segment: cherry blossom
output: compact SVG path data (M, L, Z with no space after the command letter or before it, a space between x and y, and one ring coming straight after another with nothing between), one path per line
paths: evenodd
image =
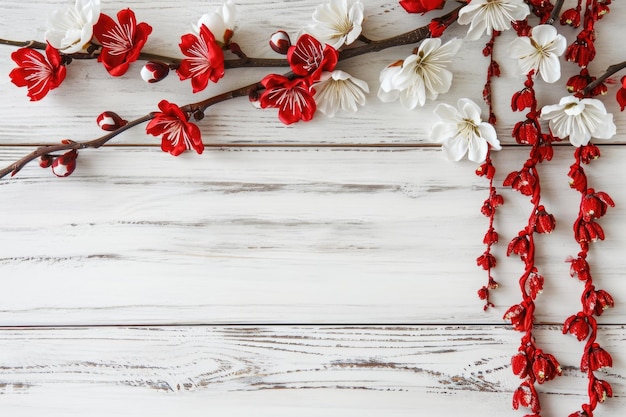
M100 12L100 0L76 0L74 7L67 7L63 10L54 10L48 21L48 29L44 35L45 40L55 48L64 53L68 54L78 52L91 41L93 33L93 27L98 19Z
M557 81L561 75L559 58L565 51L567 47L566 39L561 35L557 31L552 25L538 25L532 29L530 36L518 37L509 45L509 55L513 58L518 59L518 65L523 75L533 71L541 76L543 80L549 83L553 83Z
M216 82L224 76L224 54L221 47L217 43L214 36L204 23L201 27L199 36L191 34L186 34L181 37L180 49L187 58L182 60L177 72L181 80L191 79L193 91L195 93L204 90L207 86L209 81Z
M11 57L18 67L12 70L9 75L13 84L19 87L27 87L28 91L27 95L31 101L37 101L46 96L49 91L59 86L65 78L66 74L66 68L62 63L62 59L59 53L55 48L48 44L45 51L46 57L34 49L28 48L21 48L12 53Z
M176 105L165 100L159 102L158 106L161 111L156 113L154 117L149 123L146 128L146 132L152 136L162 136L161 149L164 151L176 156L187 150L193 149L200 155L204 149L200 130L197 125L189 122L189 115Z
M446 0L403 0L398 3L408 12L411 13L425 13L437 9L443 9Z
M235 5L232 0L226 0L222 6L218 8L213 12L202 15L197 24L193 26L195 32L199 35L203 24L214 34L215 41L223 45L227 45L233 35L235 27L236 11Z
M100 18L94 27L94 35L102 46L102 51L98 57L98 61L103 63L107 71L114 76L122 76L128 69L130 63L136 61L152 30L151 26L143 22L137 24L134 12L130 9L124 9L117 13L119 24L115 22L112 18L104 14L100 14Z
M395 63L385 69L381 74L381 87L378 95L383 102L394 101L399 98L403 106L408 109L413 109L418 105L423 106L427 99L435 100L439 94L448 92L451 86L453 74L445 68L451 62L451 58L457 53L461 45L461 41L455 38L442 45L441 38L424 39L415 53L406 58L401 64Z
M308 32L315 36L316 38L337 49L345 44L348 45L354 42L360 36L362 29L362 23L364 19L364 6L362 2L357 0L329 0L328 2L318 6L313 15L313 24L309 25Z
M289 47L287 54L287 58L294 73L299 76L310 77L313 82L318 80L323 71L332 71L335 67L338 61L338 54L335 48L328 45L324 46L315 38L307 34L300 36L296 44Z
M592 137L603 139L609 139L616 134L616 126L613 120L613 115L607 113L604 105L600 100L588 98L580 99L574 96L566 96L561 99L559 104L544 106L541 111L541 119L549 121L549 127L554 135L563 139L569 137L571 144L577 147L587 145Z
M276 74L270 74L264 78L261 82L266 89L259 98L260 108L278 108L279 120L285 124L291 124L301 120L308 121L312 119L316 109L316 104L314 99L308 82L306 78L300 78L290 79L284 76Z
M330 72L323 72L319 82L315 83L313 86L316 91L314 97L318 109L329 117L333 117L339 109L356 112L358 108L357 105L364 106L366 99L365 93L369 93L369 87L365 81L355 78L343 71L337 70Z
M520 21L526 18L530 14L530 10L527 4L522 0L473 0L459 11L458 23L462 25L471 24L466 37L470 40L477 40L486 32L490 37L494 31L502 31L510 29L512 21Z
M454 161L458 161L467 153L470 160L474 162L481 163L485 160L489 146L493 149L500 150L501 146L496 134L495 128L490 124L481 120L481 108L469 98L458 99L457 108L444 103L439 104L434 111L439 120L432 128L430 136L433 141L443 144L442 149L447 158Z

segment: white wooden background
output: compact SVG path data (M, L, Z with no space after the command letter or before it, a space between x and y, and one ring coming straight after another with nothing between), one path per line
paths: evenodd
M512 145L495 155L499 187L507 202L499 211L496 226L502 237L495 276L502 286L492 295L497 307L484 313L475 291L486 282L485 273L474 265L488 221L478 211L486 195L486 182L473 174L475 163L448 163L427 139L435 103L409 112L396 103L382 104L375 96L380 69L410 54L413 46L404 46L343 62L338 66L371 84L368 104L355 115L344 113L286 127L278 122L275 110L255 110L243 98L212 108L200 124L207 148L203 155L186 154L176 159L160 151L157 140L137 127L103 149L81 152L76 173L62 180L32 164L14 178L0 179L0 413L9 416L124 416L207 415L307 416L524 415L511 409L511 394L519 382L508 365L521 337L500 319L509 306L520 301L516 283L523 264L503 256L507 241L524 225L530 208L529 200L499 186L506 173L521 166L529 149ZM0 47L0 162L4 167L39 144L67 138L84 141L100 135L94 119L102 110L113 110L130 119L149 113L163 97L181 105L261 79L269 70L238 68L197 96L174 76L150 86L138 80L139 63L121 78L111 79L97 62L74 62L64 83L41 102L29 103L25 91L9 83L11 47ZM537 262L548 281L537 303L537 338L564 366L564 376L541 387L544 417L569 415L586 400L586 381L577 369L583 344L560 332L560 322L577 311L581 284L570 277L566 258L578 251L570 229L577 212L578 195L566 185L573 148L559 145L554 160L541 166L544 203L557 216L558 228L551 236L538 236ZM617 205L602 221L608 238L593 248L590 257L596 283L614 296L617 306L602 315L599 341L613 354L614 366L602 376L613 384L614 398L598 408L597 416L621 416L626 405L626 288L623 275L626 265L625 115L619 112L612 87L604 102L615 115L619 135L602 145L602 158L587 168L594 188L610 193ZM271 1L238 0L238 28L234 39L252 56L275 57L266 40L278 28L295 35L310 19L317 0ZM154 28L145 51L179 56L178 39L202 13L215 9L218 1L126 1L103 1L103 11L110 15L127 6ZM43 40L46 18L60 0L1 0L0 37ZM440 99L453 104L460 96L480 100L486 62L481 53L485 39L465 43L455 61L453 89ZM364 33L377 40L429 22L430 16L407 15L395 1L367 0ZM494 84L501 140L511 145L510 129L520 116L509 111L509 96L522 85L505 53L513 34L505 33L495 45L504 76ZM597 58L590 68L595 75L626 56L621 42L626 4L618 0L599 25ZM539 81L540 103L551 104L565 94L562 82L549 86ZM467 28L454 26L446 36L463 37ZM564 64L564 81L577 68Z

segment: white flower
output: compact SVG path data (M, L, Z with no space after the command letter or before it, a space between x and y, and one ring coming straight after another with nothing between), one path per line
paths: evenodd
M362 29L362 24L364 17L364 6L361 1L347 0L329 0L328 2L317 7L313 15L313 24L309 25L308 30L318 40L338 49L345 44L348 45L354 42L360 36Z
M423 41L416 52L405 59L400 67L395 66L387 67L381 74L381 88L378 93L382 101L394 100L399 97L404 107L412 109L418 105L423 106L427 98L432 100L436 99L439 94L448 92L451 86L453 74L445 68L450 63L452 58L458 51L461 45L461 40L454 38L441 46L441 38L430 38ZM392 70L388 68L400 68Z
M345 72L339 70L335 70L331 72L323 72L319 82L313 85L316 91L314 98L318 109L329 117L333 117L340 108L346 111L356 112L358 108L357 104L363 106L366 100L365 93L369 93L369 88L366 82L356 78Z
M458 24L465 25L471 22L467 35L468 40L478 40L484 31L491 37L493 30L502 31L510 29L512 21L522 20L530 14L530 10L527 4L522 0L472 0L469 4L465 6L459 11L458 20Z
M616 134L616 126L613 120L613 115L607 113L605 106L600 100L587 98L581 99L574 96L566 96L561 99L559 104L544 106L541 111L541 118L544 120L549 120L549 127L554 135L563 139L569 136L570 143L576 147L587 145L592 137L603 139L609 139Z
M81 51L85 45L91 41L93 33L93 27L98 20L100 15L100 0L77 0L73 8L69 6L62 10L54 10L48 21L48 29L43 36L48 43L61 52L70 54Z
M197 24L198 25L193 27L196 34L200 34L200 27L204 24L211 32L214 35L217 42L223 44L227 44L232 36L234 31L235 26L236 10L235 5L232 0L226 0L222 6L216 9L213 13L209 13L202 15Z
M474 162L481 163L485 160L489 145L496 150L500 150L501 148L495 129L491 124L482 121L480 117L481 111L480 107L469 98L458 99L457 108L441 102L434 110L435 115L440 119L432 128L430 135L431 140L438 143L442 143L442 149L449 160L458 161L467 153L470 160Z
M523 74L527 74L532 70L539 73L544 80L549 83L553 83L561 77L559 57L564 53L567 46L566 39L561 35L557 31L552 25L540 25L533 28L530 37L517 37L511 44L509 48L509 53L512 58L518 59L518 65Z

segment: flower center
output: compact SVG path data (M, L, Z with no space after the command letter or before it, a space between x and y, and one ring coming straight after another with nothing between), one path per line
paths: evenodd
M480 131L479 133L478 127L472 119L465 118L461 121L457 125L458 134L468 140L476 136L480 136Z
M350 33L353 29L353 24L346 15L342 20L335 22L334 29L337 32L330 37L333 39L339 38L345 36Z

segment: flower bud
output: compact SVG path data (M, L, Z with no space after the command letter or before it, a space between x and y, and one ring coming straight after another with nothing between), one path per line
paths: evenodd
M506 253L508 257L512 254L518 254L522 260L525 260L529 253L530 247L530 242L526 233L521 231L520 234L512 239L507 248L507 252Z
M73 173L76 167L76 161L78 154L77 150L71 150L60 156L54 159L51 166L54 174L59 177L66 177Z
M581 212L585 221L588 221L599 218L605 215L609 206L614 207L615 205L610 196L604 192L594 192L594 189L591 188L587 190L587 194L583 198L581 204Z
M513 408L517 410L520 406L531 409L533 413L537 413L540 411L540 407L537 393L533 385L529 381L525 381L514 391L513 398L513 402L512 404Z
M51 166L53 162L53 157L47 154L46 155L42 155L39 159L39 163L40 167L45 168L47 168Z
M586 190L587 186L587 178L585 173L583 169L580 165L575 164L570 167L569 175L570 179L569 183L570 187L582 193Z
M514 330L520 331L524 331L526 328L526 322L528 311L524 303L511 306L504 314L503 319L510 321Z
M587 261L583 258L579 257L574 259L570 257L565 261L571 263L570 270L570 276L573 277L576 275L580 281L586 281L591 278L590 267Z
M578 243L589 243L594 242L598 240L604 240L605 235L601 226L597 223L592 220L588 222L581 217L579 217L574 224L574 230L575 238Z
M520 171L515 171L510 173L505 179L503 183L504 186L510 186L524 195L531 196L535 190L536 185L537 181L536 177L531 173L529 169L524 168Z
M584 353L581 362L581 371L584 372L592 371L593 372L605 367L612 367L612 358L610 354L605 350L597 343L593 343L589 349L589 350Z
M560 18L560 25L569 25L575 28L579 27L581 22L581 18L580 11L571 7L570 9L565 10L562 14Z
M581 162L588 164L593 160L600 158L600 151L599 147L591 143L589 143L580 147L580 154Z
M598 20L602 18L605 14L609 13L610 10L608 5L604 3L599 2L593 5L593 13L596 20Z
M598 316L602 315L605 310L609 308L614 307L614 301L611 295L607 292L603 290L597 290L592 286L589 290L584 293L582 299L584 309L586 314L594 314Z
M514 355L511 359L512 370L513 374L521 378L522 379L526 378L529 374L529 363L528 358L525 352L521 351Z
M526 119L525 121L517 122L513 130L512 135L515 139L517 143L521 144L532 145L537 145L539 138L539 131L534 121L530 119Z
M97 123L100 128L106 131L114 131L126 125L128 122L115 113L110 111L106 111L102 113L97 117Z
M575 93L583 90L593 81L593 77L590 76L588 71L585 67L580 73L570 77L566 83L567 90L571 93Z
M494 165L489 161L490 162L485 162L479 166L476 171L476 175L481 177L484 176L489 179L493 179L495 175L495 170L496 172Z
M476 261L478 266L482 267L484 270L488 270L496 266L496 258L490 253L486 252L482 254L482 255L478 257Z
M600 403L604 402L606 399L612 397L612 389L610 384L606 381L594 378L589 391L591 398L596 401Z
M170 70L168 64L162 62L156 61L149 61L142 68L140 73L143 80L149 83L154 83L158 82L162 80L168 75Z
M512 96L511 107L513 111L522 111L527 108L531 108L536 101L532 90L528 88L524 88L523 90L517 92Z
M490 228L486 233L482 242L486 245L494 244L498 242L498 237L499 239L498 233L492 228Z
M555 228L555 219L553 215L546 212L544 206L539 206L531 221L535 231L539 233L551 233Z
M537 382L540 384L552 380L557 376L561 375L562 371L560 365L554 356L550 354L544 353L538 349L533 359L532 370Z
M567 318L564 323L562 332L564 334L569 333L575 336L580 341L585 340L588 336L590 332L590 328L585 314L581 312L576 315L573 315Z
M291 41L289 36L284 30L279 30L271 35L269 42L271 48L277 53L284 55L286 55L290 46L291 46Z
M578 67L586 68L591 61L595 58L595 48L592 43L588 43L581 39L577 39L566 49L565 56L566 60L571 62L575 62L580 66Z
M430 33L430 37L435 38L441 37L442 35L448 27L448 26L444 20L437 18L433 18L435 19L432 19L428 26L429 28Z

